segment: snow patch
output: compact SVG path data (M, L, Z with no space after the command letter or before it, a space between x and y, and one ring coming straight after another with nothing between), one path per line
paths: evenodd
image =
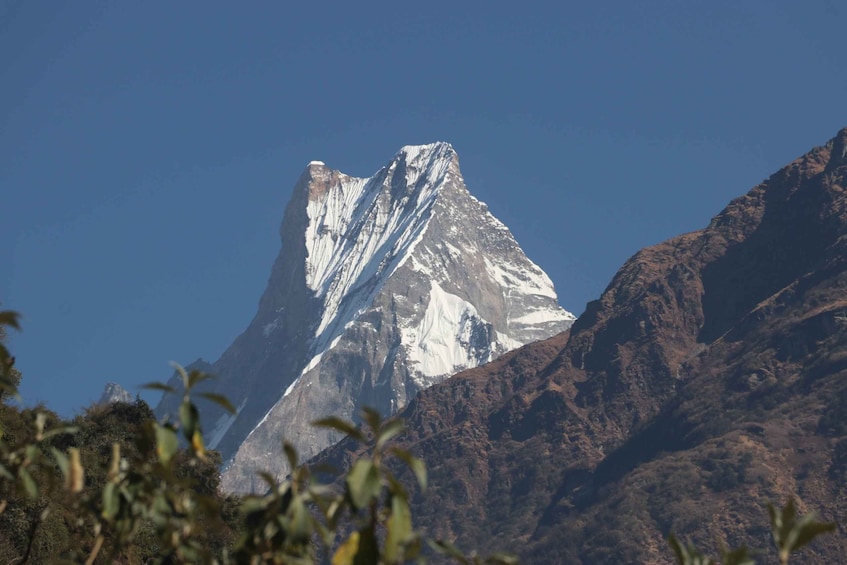
M497 342L502 353L504 353L521 347L525 344L501 332L496 332Z
M455 155L448 144L438 143L432 145L403 147L391 164L369 179L345 177L316 198L309 200L307 207L306 245L307 249L306 270L307 285L323 300L322 316L315 330L314 352L319 352L368 306L385 281L409 256L426 231L437 196L447 180L449 167ZM402 165L406 190L395 190L395 176Z
M441 286L432 281L428 305L420 323L414 327L401 327L401 339L407 350L408 358L417 372L429 381L435 378L453 374L457 369L463 369L478 366L480 362L471 343L474 324L486 323L478 314L475 307L461 298L443 290ZM426 382L418 382L422 385L431 384Z
M557 300L557 296L552 282L546 274L536 265L527 259L530 266L529 270L524 268L518 269L505 263L496 263L484 256L486 269L491 277L502 287L511 291L516 291L520 294L533 294Z
M282 396L284 398L289 395L300 381L302 377L302 372L300 376L299 376L287 387ZM320 360L323 354L320 354L312 358L316 365Z
M544 324L550 322L567 321L571 321L575 320L575 315L561 309L556 310L550 309L532 311L517 318L509 319L510 325L523 325L527 326L539 324Z

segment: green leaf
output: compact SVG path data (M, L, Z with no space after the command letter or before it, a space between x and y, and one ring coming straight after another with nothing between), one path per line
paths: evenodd
M168 393L177 393L176 389L166 384L159 382L152 382L144 384L139 388L150 390L157 390L162 391Z
M19 478L20 478L27 496L32 499L36 499L39 493L37 484L29 472L22 466L19 470Z
M755 565L755 561L751 556L747 547L742 547L732 550L722 549L721 554L721 565Z
M332 558L331 565L353 565L356 555L358 551L360 535L358 531L354 531L350 535L339 547Z
M356 439L361 442L366 442L365 438L361 431L352 423L334 416L324 418L312 421L311 425L316 427L333 429Z
M789 499L782 509L777 509L772 505L768 504L768 511L770 516L773 538L779 553L781 563L787 563L790 554L807 544L820 535L835 530L835 523L817 522L813 514L806 515L797 520L797 510L793 499Z
M398 418L389 422L384 426L382 428L379 433L376 446L377 450L381 449L387 442L400 433L404 431L405 427L404 422Z
M276 477L270 473L265 471L257 471L257 475L264 480L267 485L268 485L269 489L276 489L278 483Z
M409 498L405 486L392 475L389 473L385 473L384 478L388 484L388 489L389 493L393 496L398 496L403 498L408 501Z
M334 499L329 504L324 513L328 527L334 531L337 529L338 523L343 513L344 507L344 502L340 499Z
M292 471L297 467L298 463L298 455L296 450L293 445L286 441L287 442L283 442L283 450L290 467Z
M393 496L391 500L391 514L386 523L388 532L385 541L385 549L384 554L385 560L389 563L400 563L404 561L404 547L413 535L412 528L411 514L407 502L403 497Z
M368 459L359 459L354 464L346 478L346 483L351 501L356 509L360 509L365 507L375 498L379 495L380 489L380 481L378 472L372 461Z
M179 375L182 381L184 389L186 393L190 390L189 376L185 369L181 365L173 361L169 363L176 371Z
M62 427L54 428L44 432L42 436L42 440L46 440L50 438L58 435L69 434L75 434L79 432L79 428L75 426L64 426Z
M496 552L485 557L485 563L489 564L500 565L518 565L519 561L517 557L513 555L504 553Z
M178 440L176 434L173 429L161 425L157 423L155 425L156 449L158 457L161 463L167 465L171 460L177 451L178 447Z
M381 416L378 411L370 407L363 407L361 413L363 421L366 422L375 435L379 434L381 427Z
M450 557L457 561L463 565L471 565L471 561L453 544L446 540L434 540L436 541L429 540L430 547L440 554Z
M23 449L25 458L31 461L35 461L39 455L39 447L35 444L27 444Z
M44 428L47 420L47 416L44 412L40 412L36 414L35 424L36 432L36 440L41 441L43 436Z
M69 472L69 463L67 455L66 455L55 447L50 447L50 451L54 458L61 471L63 476L67 480Z
M188 400L186 399L181 404L179 408L179 417L184 437L190 442L193 438L199 423L199 412L196 406Z
M103 502L103 507L102 516L108 520L113 519L118 514L120 507L120 492L118 486L114 482L109 482L105 484L102 496Z
M66 478L66 485L69 490L74 493L79 493L84 489L85 479L85 471L81 459L81 453L79 448L73 447L68 448L68 474Z
M684 565L686 560L687 553L686 549L674 534L669 535L668 542L675 556L678 565Z
M241 500L240 507L241 513L248 514L258 512L262 512L266 510L269 503L269 499L262 496L250 495L245 497Z
M689 542L683 545L672 533L669 537L668 542L674 552L676 559L678 565L717 565L713 560L704 556Z
M405 558L406 562L410 561L414 561L420 564L426 563L425 559L418 559L423 548L422 537L416 534L410 539L405 548Z
M191 437L190 442L190 446L195 456L201 459L205 459L205 455L206 453L204 440L201 432L198 426L194 431Z
M292 498L287 512L289 519L289 534L295 542L303 542L309 540L313 530L311 517L303 501L302 497L296 496Z
M14 311L0 311L0 325L3 325L15 328L15 329L20 331L19 319L21 317L19 313Z
M818 536L822 534L832 532L836 530L836 523L827 523L812 521L809 522L799 525L795 541L792 547L792 551L795 551L806 545Z
M206 399L220 406L226 410L231 414L235 414L236 410L229 400L225 395L214 393L207 392L205 393L199 393L198 396Z
M403 449L395 447L393 447L388 451L406 464L415 475L419 485L422 491L425 491L427 487L427 473L425 465L423 461L413 456L407 451Z
M208 380L213 378L213 376L195 369L190 371L188 375L188 385L185 390L189 390L196 386L199 383L203 381Z

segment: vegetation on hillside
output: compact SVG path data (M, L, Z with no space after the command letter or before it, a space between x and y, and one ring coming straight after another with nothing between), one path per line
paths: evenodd
M314 425L332 428L367 446L340 479L323 483L298 461L295 450L286 444L285 452L293 472L284 482L263 473L268 488L265 494L236 498L223 495L219 489L220 455L205 449L198 410L192 399L192 389L209 375L179 368L184 387L178 415L174 421L157 422L151 409L142 401L93 406L67 423L44 407L22 409L5 402L0 405L0 563L204 563L237 564L330 562L334 565L392 564L423 561L434 555L461 563L514 563L514 558L505 555L467 556L447 541L427 541L414 527L410 503L413 493L426 491L427 475L423 462L391 441L404 429L400 420L383 421L375 411L364 410L362 427L337 418L322 419ZM799 517L791 500L783 509L770 508L773 537L781 563L787 563L791 553L836 526L815 521L811 516ZM7 328L18 328L18 315L0 311L0 394L4 400L15 397L21 377L3 340ZM680 565L716 563L671 535L671 549ZM723 565L753 563L754 552L744 548L720 551ZM716 474L716 488L743 475L744 467L729 466ZM414 492L400 481L392 470L404 465L414 478ZM206 398L232 411L230 403L219 395L205 394ZM177 394L165 385L153 383L150 387Z

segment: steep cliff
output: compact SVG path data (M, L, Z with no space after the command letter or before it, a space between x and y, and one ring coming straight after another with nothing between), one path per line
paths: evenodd
M281 226L282 247L254 320L217 362L201 367L219 377L211 386L229 397L239 409L234 417L206 407L215 425L207 431L211 447L220 450L227 461L222 482L229 491L248 491L263 486L254 471L264 470L281 475L287 471L280 449L283 438L295 444L303 457L310 457L339 439L335 434L310 427L309 422L326 415L354 416L365 404L389 415L407 404L418 392L463 369L483 364L514 348L558 333L570 326L574 317L559 306L553 285L544 272L527 258L507 228L468 192L461 175L456 153L448 143L405 147L371 178L354 178L333 170L317 160L309 164L296 186ZM165 399L157 410L161 413L174 410L174 400Z

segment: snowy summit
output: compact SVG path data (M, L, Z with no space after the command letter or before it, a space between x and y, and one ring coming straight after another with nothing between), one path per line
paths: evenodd
M307 167L298 183L281 224L282 247L256 315L248 328L213 366L217 391L227 395L240 407L236 416L221 414L210 437L228 461L223 477L225 489L244 492L260 486L253 471L260 468L282 474L287 471L280 456L281 436L295 444L303 457L310 457L339 439L334 433L312 428L308 423L327 414L353 418L361 406L373 406L388 416L406 404L418 391L461 371L487 362L509 350L566 330L575 318L559 306L552 282L522 251L508 229L468 192L461 175L457 153L447 142L405 147L369 179L352 177L325 167Z

